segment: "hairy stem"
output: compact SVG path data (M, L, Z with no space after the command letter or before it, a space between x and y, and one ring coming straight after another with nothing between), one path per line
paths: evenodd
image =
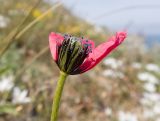
M51 119L50 121L57 121L58 113L60 102L61 97L64 85L66 79L68 75L66 73L62 72L60 72L60 76L58 82L57 81L57 86L55 91L54 96L52 108Z

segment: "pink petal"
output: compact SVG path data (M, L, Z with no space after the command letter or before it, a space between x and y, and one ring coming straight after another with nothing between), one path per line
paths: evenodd
M84 62L80 67L80 68L82 71L82 73L87 71L94 67L96 65L105 57L114 49L123 42L126 37L126 33L124 32L120 32L116 33L116 36L111 37L108 42L103 43L94 49L92 53L89 54L89 55Z
M58 57L57 46L60 46L62 43L64 39L64 37L59 34L52 32L51 32L49 36L49 44L51 53L54 60L57 61Z

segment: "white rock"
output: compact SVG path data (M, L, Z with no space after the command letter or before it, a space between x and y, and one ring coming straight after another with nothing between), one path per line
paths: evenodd
M2 15L0 15L0 28L4 28L7 27L9 21L10 20Z
M155 114L160 116L160 99L159 102L155 103L154 108L153 106L153 111Z
M131 66L136 69L141 69L142 68L142 64L137 62L134 62L134 64L133 62Z
M144 106L143 117L147 119L149 118L156 119L157 116L160 116L160 94L156 93L144 93L144 95L143 99L147 100L148 101L149 101L148 105L146 105Z
M137 77L138 77L138 79L142 81L146 81L151 83L156 84L159 82L158 78L156 78L153 74L146 72L141 72L143 73L139 73Z
M124 78L124 74L121 72L110 69L106 69L108 70L104 70L102 73L103 76L115 78Z
M108 66L114 69L116 69L122 66L123 64L124 63L120 60L117 60L113 58L108 58L104 60L104 65Z
M160 101L160 94L156 93L145 93L143 94L144 98L145 98L155 103Z
M144 97L140 99L141 104L145 106L149 106L152 105L152 101L147 98Z
M109 69L105 70L101 73L105 76L108 77L115 77L115 72L113 70Z
M156 91L156 87L155 84L151 83L145 83L143 86L146 91L151 92L155 92Z
M153 111L149 109L147 109L145 108L143 112L143 117L147 119L149 118L153 118L155 115Z
M111 116L112 114L112 109L108 107L105 109L105 113L107 116Z
M118 114L118 117L119 121L138 121L137 116L134 114L133 113L120 111Z
M160 69L158 65L150 63L151 64L147 64L145 68L146 68L146 70L155 72L160 73Z

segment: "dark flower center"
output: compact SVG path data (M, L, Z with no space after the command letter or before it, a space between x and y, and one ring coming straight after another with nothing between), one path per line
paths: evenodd
M87 41L89 40L84 40L83 38L79 38L68 35L64 35L64 40L61 45L57 47L58 53L58 59L57 63L59 67L62 71L67 73L68 74L74 74L74 70L75 72L78 68L83 62L88 55L92 50L91 44Z

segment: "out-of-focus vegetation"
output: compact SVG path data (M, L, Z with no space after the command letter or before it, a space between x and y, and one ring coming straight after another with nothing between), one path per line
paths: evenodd
M49 121L53 95L59 73L58 69L51 57L48 47L48 36L51 31L62 33L69 33L76 36L84 36L94 40L96 44L106 41L113 33L105 27L97 27L76 16L61 4L52 11L47 12L46 16L41 19L39 19L46 11L57 4L57 3L52 4L46 1L26 0L0 0L0 53L4 52L0 58L0 121ZM144 39L143 37L136 35L128 35L126 42L122 45L100 64L94 69L84 74L75 76L70 76L66 82L60 110L59 121L160 121L160 71L159 54L160 50L157 45L152 48L146 49ZM19 36L26 26L33 22L36 19L40 20L20 36ZM5 47L7 51L3 51ZM18 26L19 31L16 31Z

